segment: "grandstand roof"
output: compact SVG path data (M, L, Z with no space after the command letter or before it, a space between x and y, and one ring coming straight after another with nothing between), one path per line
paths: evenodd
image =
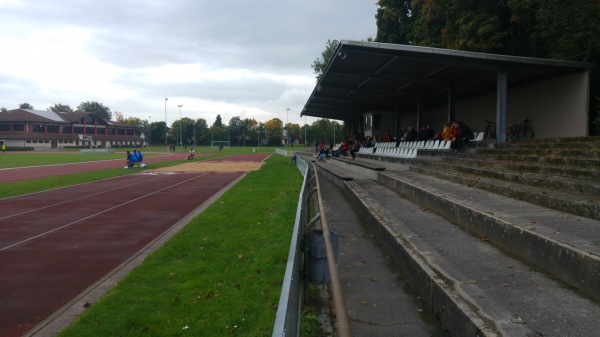
M501 55L405 45L342 40L338 46L324 73L308 99L300 115L343 120L358 118L363 112L395 110L399 106L406 110L416 110L418 101L421 109L444 105L448 103L448 89L452 87L455 100L461 100L496 92L498 71L507 71L508 88L524 85L591 69L595 64Z

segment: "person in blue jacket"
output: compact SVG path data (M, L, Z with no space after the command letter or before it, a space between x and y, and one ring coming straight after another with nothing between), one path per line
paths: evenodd
M137 161L137 158L134 152L127 151L127 164L126 168L131 169L134 167Z
M143 156L140 150L134 150L134 153L137 159L138 166L139 165L141 165L143 161Z

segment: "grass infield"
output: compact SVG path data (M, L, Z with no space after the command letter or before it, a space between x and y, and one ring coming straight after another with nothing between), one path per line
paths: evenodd
M302 177L286 156L272 155L259 171L252 171L186 226L159 250L150 256L98 302L93 304L73 325L63 331L59 336L271 336L285 269Z
M123 170L119 164L116 168L85 173L81 173L23 181L3 183L0 188L0 198L4 198L78 184L130 174L138 173L138 170ZM109 154L81 154L77 152L43 153L35 153L29 152L0 154L0 168L12 168L58 164L115 159L123 159L126 149L122 149L123 153ZM201 161L233 154L252 153L252 148L244 147L234 147L222 152L208 147L196 147L196 153L211 154L207 156L199 156L193 161ZM158 168L181 164L184 151L178 152L182 154L169 162L153 163L151 168ZM152 156L153 152L159 154L160 148L144 149L145 156ZM260 147L259 152L264 153L273 153L273 149Z

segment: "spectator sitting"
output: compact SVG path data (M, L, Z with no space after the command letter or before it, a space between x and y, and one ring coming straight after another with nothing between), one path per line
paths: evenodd
M455 151L460 151L462 148L464 142L474 139L473 133L469 127L462 122L456 121L452 124L458 131L456 136L452 140L451 148Z
M453 138L452 131L453 130L451 124L448 122L446 122L443 127L442 136L442 140L447 141L451 140L452 136Z
M391 141L391 137L388 131L386 131L383 136L383 142L389 142Z
M356 152L358 152L359 151L361 146L359 141L356 139L351 149L350 148L350 153L352 157L353 161L354 160L356 156Z
M406 141L415 141L418 139L418 135L416 131L416 129L415 131L411 125L410 127L409 127L404 139Z
M324 161L325 159L328 155L328 150L323 147L324 148L321 148L318 158L318 161Z
M141 165L143 161L143 156L140 150L134 150L134 156L135 154L137 164L141 167Z
M126 154L127 158L126 159L126 164L125 168L130 169L134 168L135 165L137 161L137 158L133 152L127 151Z
M424 140L429 140L434 138L436 133L435 132L433 128L432 129L430 124L427 124L425 129L426 139Z
M187 157L186 156L186 160L192 160L194 158L195 154L194 150L192 150L194 149L190 150Z

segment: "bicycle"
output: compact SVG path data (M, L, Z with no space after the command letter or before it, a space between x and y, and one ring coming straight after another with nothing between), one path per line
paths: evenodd
M492 121L487 120L483 120L488 123L484 131L484 139L487 139L488 135L492 137L492 138L496 138L496 123Z
M531 117L527 117L521 124L518 124L513 121L513 125L507 129L507 138L514 140L518 140L522 138L527 138L532 139L535 137L535 133L531 125L532 121Z

